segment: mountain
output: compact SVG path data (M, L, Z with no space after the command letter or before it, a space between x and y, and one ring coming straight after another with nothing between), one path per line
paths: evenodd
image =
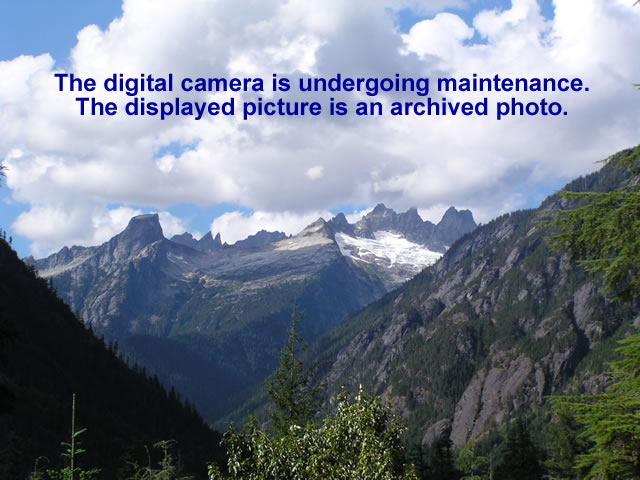
M379 203L374 209L355 224L355 234L360 237L369 238L374 238L377 230L401 235L409 241L426 247L435 252L444 253L450 244L462 236L476 228L472 213L468 210L457 211L454 207L450 207L445 213L441 221L436 225L428 221L423 221L415 208L399 214Z
M456 447L472 440L488 439L491 433L505 428L517 418L544 410L545 396L570 389L577 392L595 392L604 385L603 363L611 357L616 340L624 336L640 309L639 301L628 304L613 303L602 293L600 281L585 274L580 266L571 265L569 253L550 250L544 238L553 232L542 220L541 212L571 207L570 201L554 194L537 209L521 211L502 216L455 241L440 260L403 285L319 338L310 350L309 357L319 363L320 380L326 387L324 399L334 398L343 387L356 392L361 384L366 391L386 396L408 423L412 440L428 446L441 439L451 439ZM565 189L575 191L609 191L621 185L628 176L624 171L607 166L598 172L570 183ZM398 217L376 208L378 220L361 223L360 231L377 229L389 222L401 223ZM416 224L408 214L403 224ZM446 223L455 227L458 219Z
M236 405L243 392L260 383L275 369L279 352L285 341L293 302L306 314L301 333L310 341L435 261L442 253L430 251L428 245L445 242L433 232L420 244L418 232L431 222L422 222L415 210L400 215L380 205L362 220L366 223L351 225L342 214L329 221L319 219L294 236L288 237L282 233L262 231L230 246L209 233L199 240L187 233L167 240L163 235L158 216L153 214L134 217L125 230L100 246L65 248L45 259L33 261L43 278L51 279L60 295L94 331L118 342L123 352L193 400L210 422ZM450 217L459 217L460 236L475 224L469 214L452 209L441 223L451 224Z
M190 233L186 232L180 235L174 235L170 240L174 242L203 252L213 252L222 249L222 244L219 232L214 239L210 231L197 241Z
M77 426L88 428L78 439L86 452L77 458L83 467L101 467L103 478L116 478L117 472L132 460L146 466L148 457L145 448L161 440L176 440L185 469L206 479L205 462L213 460L221 461L220 435L210 430L190 404L183 404L174 391L167 393L156 378L148 377L141 369L131 370L117 355L117 347L113 344L109 347L78 319L50 288L48 282L34 274L33 269L24 264L6 242L0 241L0 478L26 478L32 472L37 458L41 468L56 468L60 466L62 449L60 442L69 440L72 394L77 394L76 417ZM135 222L130 237L117 239L112 245L111 253L115 256L123 255L119 248L135 248L158 235L158 230L139 228L144 219ZM65 255L69 258L85 251L68 249L60 254L58 261ZM151 450L154 461L158 459L159 452Z

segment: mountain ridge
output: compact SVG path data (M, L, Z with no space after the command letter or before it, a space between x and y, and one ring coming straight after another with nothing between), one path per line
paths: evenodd
M429 264L441 254L414 255L429 249L404 239L399 233L377 240L348 237L361 243L345 245L344 231L353 234L354 228L342 214L327 221L320 218L295 235L262 231L232 245L223 244L219 234L213 240L215 248L205 248L213 237L210 231L199 240L183 233L173 241L164 237L157 213L132 218L125 230L100 246L67 248L33 263L43 277L51 279L60 294L96 332L120 343L128 356L159 375L167 385L173 385L195 402L210 421L214 421L242 390L262 381L275 368L279 351L285 339L291 309L294 302L307 314L303 334L311 340L419 271L422 264L413 266L417 257ZM164 361L165 352L178 352L185 348L190 351L189 360L171 365ZM210 372L214 372L219 385L212 385ZM392 218L396 213L383 207ZM386 222L398 231L401 226Z
M515 212L501 216L458 239L439 261L403 285L320 337L311 347L309 357L319 362L320 382L326 385L325 399L333 397L344 387L352 391L362 388L387 398L408 423L412 440L428 446L439 440L451 440L456 447L472 440L486 440L492 431L505 428L518 416L544 409L544 396L572 387L592 394L602 387L602 363L594 365L592 358L600 358L628 328L640 310L638 301L629 305L612 304L601 292L601 282L587 276L579 266L570 265L570 253L551 251L544 238L553 232L541 222L540 211L569 208L573 203L555 194L545 200L538 209ZM608 166L591 175L571 182L565 189L577 191L608 191L621 185L630 175Z

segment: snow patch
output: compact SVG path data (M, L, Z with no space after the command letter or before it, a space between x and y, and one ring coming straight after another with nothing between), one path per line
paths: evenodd
M434 252L419 244L410 241L398 234L377 230L374 234L375 239L355 238L343 233L336 233L335 238L341 252L344 256L368 263L383 263L389 268L400 265L411 268L417 272L435 263L443 254Z

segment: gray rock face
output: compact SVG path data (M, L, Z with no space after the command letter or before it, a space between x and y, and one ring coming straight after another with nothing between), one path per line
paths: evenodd
M171 241L194 249L198 249L198 241L193 237L191 233L187 232L179 235L175 235L170 239Z
M401 233L406 239L426 247L435 252L443 252L460 237L476 228L476 224L470 210L458 211L452 206L447 210L440 222L436 225L431 222L422 220L415 208L399 214L388 208L383 204L378 204L372 211L355 224L354 229L356 235L365 238L374 238L374 231L386 231L394 233Z
M462 210L458 211L454 207L450 207L445 213L441 220L436 226L434 233L434 237L448 246L453 244L459 238L463 235L472 231L477 227L470 210Z
M331 332L330 336L320 338L312 350L324 367L328 397L335 395L343 387L354 391L361 383L365 390L388 396L393 404L401 406L413 440L431 443L450 424L450 438L456 446L482 438L493 430L503 428L521 413L534 411L543 406L547 395L567 390L593 392L606 384L597 373L580 366L589 353L600 348L608 337L631 323L640 308L637 302L623 306L608 301L597 281L590 278L578 267L569 263L569 253L550 250L545 239L551 231L541 223L537 210L529 210L505 215L477 229L455 242L438 262ZM569 185L568 189L615 188L623 180L616 171L605 170ZM356 232L396 223L396 215L379 205L369 218L356 225ZM561 208L561 201L552 196L540 209Z
M261 380L276 367L278 353L284 341L293 301L306 314L302 333L309 342L367 304L381 297L387 290L388 264L361 264L343 255L335 239L336 232L354 234L354 228L342 214L327 222L321 218L291 238L280 232L261 231L231 246L222 244L219 233L214 238L210 231L197 241L189 232L169 239L164 238L157 214L134 217L124 231L100 246L64 248L54 255L33 262L43 277L53 279L59 293L79 316L98 333L118 341L130 356L168 381L179 382L176 386L193 399L213 421L224 408L220 402ZM225 396L215 395L212 389L203 394L194 373L165 365L162 348L178 351L187 347L190 357L200 358L202 370L213 369L229 381ZM144 337L155 337L163 341L148 341ZM190 370L198 361L190 360Z
M287 235L282 232L269 232L262 230L257 233L248 237L247 239L238 241L233 245L240 248L249 248L258 249L287 238Z
M179 235L174 235L170 240L175 243L181 244L202 252L213 252L222 249L222 244L219 232L214 239L211 232L207 232L203 237L198 240L196 240L189 231L184 233Z

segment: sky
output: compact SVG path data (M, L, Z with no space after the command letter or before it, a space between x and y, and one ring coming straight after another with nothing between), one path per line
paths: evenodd
M573 178L594 171L609 154L637 144L640 137L640 96L631 84L640 80L637 46L640 42L640 8L630 0L292 0L88 1L0 0L0 160L8 169L0 191L0 227L11 235L20 255L44 256L66 245L98 245L123 229L133 215L158 211L165 236L191 231L197 236L211 230L229 244L263 228L295 233L314 220L343 211L354 219L380 201L400 212L416 206L423 218L437 222L448 206L471 209L477 221L484 223L505 212L534 206ZM143 73L161 77L260 77L268 84L273 74L292 79L341 76L375 78L400 76L431 79L432 90L436 78L482 76L580 78L590 90L578 92L517 93L519 101L537 103L543 98L561 103L566 115L511 116L497 121L494 116L362 116L272 117L206 116L199 121L189 117L80 116L75 92L59 92L55 72L102 79L118 73L137 78ZM202 92L183 97L191 101L255 101L278 96L268 89L263 93ZM510 101L514 92L447 93L452 101ZM290 92L281 95L286 101L318 101L327 107L330 94ZM387 108L390 102L426 100L410 92L395 92L375 97ZM130 100L124 93L95 92L97 99L123 105ZM334 96L352 107L357 101L372 100L364 94L340 92ZM148 101L170 101L178 95L174 92L145 92ZM432 91L429 96L439 101L442 95Z

